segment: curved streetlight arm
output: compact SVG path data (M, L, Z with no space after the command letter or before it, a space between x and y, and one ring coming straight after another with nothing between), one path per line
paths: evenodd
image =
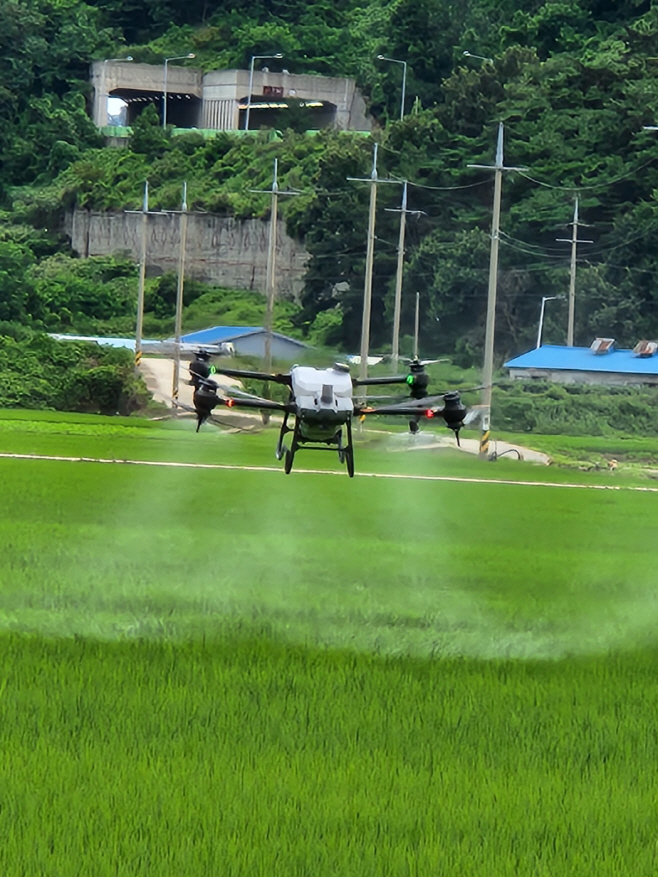
M463 51L463 56L477 59L485 61L493 64L493 59L489 57L474 54L466 50L467 51Z
M171 61L185 59L191 59L196 57L195 53L189 53L185 55L169 57L164 59L163 95L163 100L162 127L166 129L167 119L167 101L168 63Z
M536 348L537 349L541 346L541 342L546 302L551 300L555 300L559 298L559 296L544 296L541 303L540 316Z
M135 59L129 54L127 57L104 59L102 63L101 74L101 84L97 114L97 121L98 127L103 127L102 122L107 123L107 102L109 95L106 90L106 66L108 63L127 62L131 62ZM102 105L103 100L105 103L103 112Z
M249 130L251 99L253 87L254 67L255 60L270 59L281 59L284 57L282 53L275 53L277 54L259 55L255 55L251 57L250 68L249 87L249 91L247 99L247 105L245 117L245 124L244 129L245 131Z
M403 71L401 94L401 98L400 119L403 119L404 115L406 91L407 62L399 59L390 58L382 54L378 54L376 59L402 65Z

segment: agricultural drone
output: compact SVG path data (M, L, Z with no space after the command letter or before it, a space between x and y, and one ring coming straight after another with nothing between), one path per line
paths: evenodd
M255 409L265 413L276 411L284 414L276 449L276 458L283 461L286 474L290 473L296 453L300 448L337 451L340 463L345 463L350 478L354 476L354 453L352 435L352 419L374 414L408 417L411 432L417 432L421 418L441 417L454 433L459 445L459 434L466 412L457 390L435 395L427 395L429 378L425 371L426 361L410 360L408 374L361 379L351 378L348 365L339 362L325 369L294 365L288 374L271 374L263 372L209 366L207 353L200 351L190 366L191 384L194 388L193 402L197 417L197 432L217 405ZM289 400L281 402L253 395L234 388L220 388L212 378L214 372L231 378L261 380L289 387ZM373 406L353 399L354 388L367 386L405 384L409 390L408 398L391 404ZM289 447L283 442L290 432L292 436Z

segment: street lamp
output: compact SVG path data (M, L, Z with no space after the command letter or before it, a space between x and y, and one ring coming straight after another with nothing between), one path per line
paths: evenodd
M192 59L196 57L194 53L189 53L185 55L177 56L164 59L164 69L163 92L163 102L162 127L166 129L167 119L167 91L168 69L168 65L169 61L184 59Z
M255 61L259 59L283 59L283 53L277 53L272 55L255 55L251 57L250 68L249 89L245 119L245 124L244 129L245 131L249 130L251 99L253 86L254 66Z
M400 119L403 119L404 114L406 87L407 62L385 56L382 53L376 56L378 60L401 64L403 68L403 72L401 96L401 100Z
M493 59L489 57L474 54L466 50L463 52L463 56L477 59L485 61L493 64Z
M103 60L101 76L101 90L100 99L98 107L98 127L103 127L102 122L107 122L107 101L109 96L106 91L106 66L108 63L121 62L132 62L134 58L130 55L122 58L112 58ZM104 113L103 110L103 100L104 102Z
M543 296L541 304L540 315L538 331L536 349L537 349L541 346L541 342L545 310L545 305L547 301L551 300L555 300L561 297L559 296Z

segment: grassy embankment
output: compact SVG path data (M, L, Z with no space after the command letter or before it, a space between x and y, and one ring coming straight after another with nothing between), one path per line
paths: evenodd
M656 500L651 493L513 485L380 479L208 469L203 470L3 459L0 576L0 738L0 865L5 874L300 874L647 875L655 872L656 642L655 559ZM16 414L0 419L2 452L273 465L272 435L235 437L126 421L45 415L26 421ZM492 466L453 452L391 453L387 444L357 448L360 469L555 481L556 471L504 460ZM586 482L625 484L606 473L581 473ZM308 455L303 464L335 466L331 455Z

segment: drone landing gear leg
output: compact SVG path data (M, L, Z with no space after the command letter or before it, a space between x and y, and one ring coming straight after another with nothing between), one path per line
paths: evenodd
M350 478L354 477L354 459L353 446L351 421L346 422L347 444L342 451L343 457L346 464L348 475Z
M284 443L284 436L291 431L287 426L288 416L288 412L286 412L283 421L280 432L275 454L277 460L281 460L287 451L287 449Z
M293 432L293 436L290 449L285 449L284 468L285 475L291 473L295 453L299 447L298 437L299 435L299 426L296 420Z

